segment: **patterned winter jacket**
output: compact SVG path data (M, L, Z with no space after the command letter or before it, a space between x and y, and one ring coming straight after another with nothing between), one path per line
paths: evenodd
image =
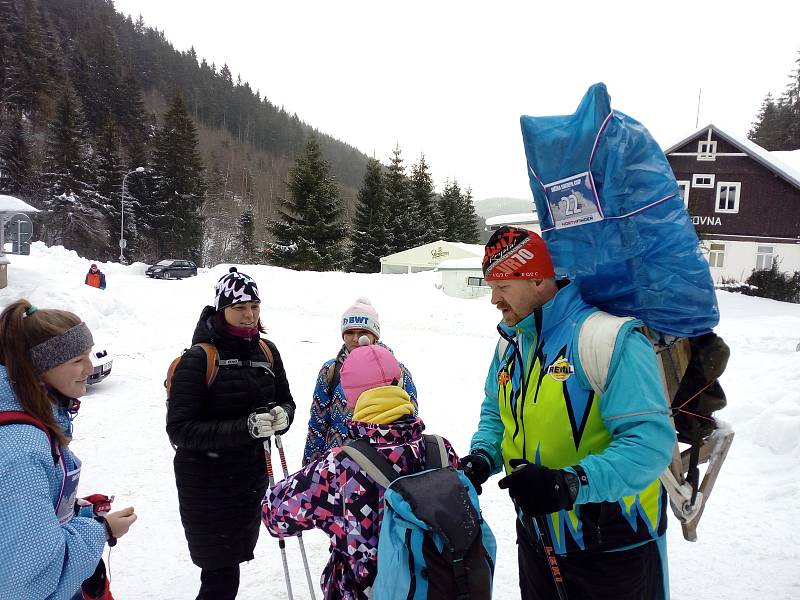
M68 472L76 469L80 463L68 448L60 448L64 462L54 463L50 444L45 433L36 427L25 424L0 425L0 507L0 592L0 599L31 599L68 600L80 591L81 583L93 574L102 554L106 541L103 525L89 517L75 516L61 525L55 511L61 494L65 466ZM18 411L22 410L9 384L6 368L0 364L0 411ZM54 407L56 417L66 434L72 429L65 403Z
M302 464L306 465L312 461L322 457L332 448L340 447L348 434L348 423L352 413L347 406L342 386L338 378L333 393L329 394L329 378L334 377L330 371L339 363L339 368L349 354L344 344L335 358L324 363L318 375L312 401L307 439ZM403 388L409 395L415 408L417 404L417 392L410 373L404 365L400 363L403 374ZM376 343L392 351L381 342Z
M362 600L369 598L377 570L377 550L383 507L383 489L338 447L276 485L265 499L262 519L272 535L293 535L316 527L324 531L331 537L331 557L322 575L321 582L325 599ZM419 418L410 417L387 425L348 421L350 438L365 438L403 474L421 471L425 461L425 451L422 435L424 424ZM458 468L458 458L449 442L445 439L450 463L454 468Z

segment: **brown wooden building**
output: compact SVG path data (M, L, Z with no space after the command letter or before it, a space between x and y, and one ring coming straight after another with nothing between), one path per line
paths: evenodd
M770 268L774 260L778 260L782 271L800 270L800 172L786 164L771 153L747 139L731 135L710 123L664 151L667 156L709 262L715 282L725 278L744 281L754 269Z

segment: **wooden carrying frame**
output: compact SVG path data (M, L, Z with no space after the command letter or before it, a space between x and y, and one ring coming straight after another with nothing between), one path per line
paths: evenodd
M672 510L681 523L684 538L689 541L697 541L697 527L720 470L733 440L734 432L730 426L716 418L717 428L709 435L700 440L698 464L707 464L704 475L698 486L696 494L687 476L690 466L691 448L681 450L680 442L676 442L671 463L660 478L668 493ZM691 349L688 339L682 337L665 344L663 340L653 341L652 332L647 331L658 357L659 368L670 408L689 361Z

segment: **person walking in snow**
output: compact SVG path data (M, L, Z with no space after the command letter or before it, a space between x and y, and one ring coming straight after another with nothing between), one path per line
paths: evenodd
M97 288L102 289L106 289L106 281L105 276L98 268L97 264L90 264L90 268L85 278L85 284Z
M331 557L323 572L321 581L324 598L347 600L367 600L377 573L377 548L382 518L384 488L378 484L338 447L334 447L296 473L278 483L263 501L263 522L273 536L290 536L316 527L327 533L331 540ZM351 419L347 421L349 439L365 439L402 474L419 472L425 464L425 446L422 435L424 424L415 414L416 408L407 392L400 385L403 369L388 349L379 345L368 345L352 349L341 368L341 383ZM449 442L445 441L450 466L458 468L458 458Z
M80 404L77 399L86 393L86 379L93 369L89 354L93 341L88 327L73 313L60 310L38 309L26 300L17 300L0 313L0 487L0 598L69 600L86 592L85 598L106 598L108 583L101 557L106 544L115 545L116 539L125 535L137 517L132 507L108 513L110 499L99 495L77 500L81 463L69 447L72 436L72 422Z
M566 280L556 281L548 248L536 233L506 225L495 232L485 247L483 274L492 291L491 301L503 314L498 329L500 337L486 380L478 430L472 438L470 454L461 459L465 473L477 487L503 468L506 474L498 486L507 489L518 511L516 524L521 595L524 600L561 599L538 536L554 549L567 598L628 600L661 600L669 597L665 534L669 501L658 477L670 462L675 438L652 346L640 331L641 321L614 317L583 303L577 286Z
M273 341L265 340L269 353L265 350L260 337L264 330L260 316L260 296L255 280L233 268L216 283L214 305L203 308L192 339L193 346L183 354L174 372L169 390L166 431L176 449L174 466L181 518L192 560L201 570L201 585L197 600L227 600L236 598L239 586L240 562L252 560L259 532L261 502L268 488L263 443L267 437L287 431L292 421L295 408L282 359ZM216 350L219 366L218 374L209 387L207 383L207 355L200 343L211 343Z
M303 466L323 456L332 448L339 447L346 441L348 433L347 420L351 417L340 380L340 373L343 362L352 350L358 346L361 338L365 336L370 343L386 347L380 340L380 325L378 313L367 298L359 298L343 313L341 321L341 332L343 344L336 356L323 364L317 377L311 406L307 437L303 459ZM403 374L403 387L416 407L417 392L410 373L401 363Z

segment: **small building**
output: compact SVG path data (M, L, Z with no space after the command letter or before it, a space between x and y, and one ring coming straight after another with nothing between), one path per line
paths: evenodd
M435 269L441 262L447 260L474 257L483 257L484 251L484 246L439 240L380 258L381 268L381 273L392 274L406 274Z
M665 152L679 185L680 192L707 256L715 283L725 279L744 281L756 269L769 269L775 260L779 260L780 270L789 273L800 270L800 169L786 163L800 164L794 152L770 152L747 139L729 134L710 123L669 147Z
M0 289L7 287L7 272L9 261L6 255L5 248L6 244L5 235L6 226L10 223L16 222L30 224L30 221L25 214L39 212L38 209L15 197L7 195L0 195ZM20 245L28 240L30 235L24 239L20 239L21 235L21 227L20 225L15 241L17 245ZM24 234L31 234L32 230L28 227Z
M485 296L490 290L483 279L482 264L482 256L447 260L441 262L435 270L442 273L441 288L444 293L450 296L461 298L475 298Z

